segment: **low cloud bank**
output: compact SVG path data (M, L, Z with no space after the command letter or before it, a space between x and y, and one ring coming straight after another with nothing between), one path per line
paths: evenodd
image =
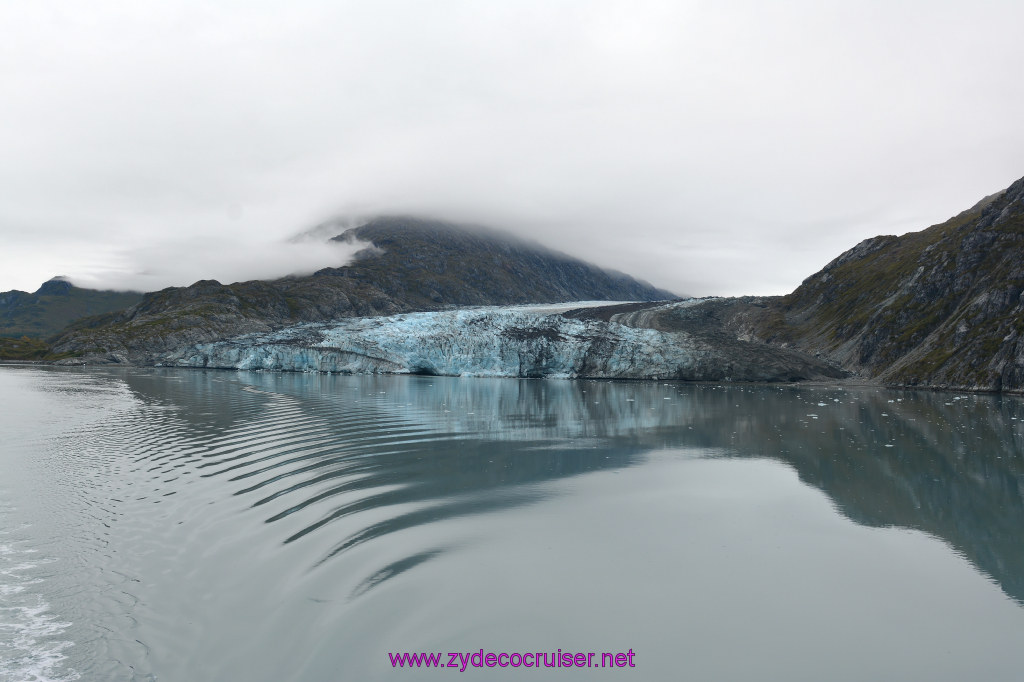
M293 240L239 241L212 236L197 243L193 240L166 240L161 243L119 251L116 266L73 272L67 276L75 285L91 288L143 291L153 291L172 286L186 286L202 279L215 279L225 284L256 279L274 279L290 275L307 275L326 267L339 267L350 262L353 255L367 245L360 243L340 243L311 238L307 235Z

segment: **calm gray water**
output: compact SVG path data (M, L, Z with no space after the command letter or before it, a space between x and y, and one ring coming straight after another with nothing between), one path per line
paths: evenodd
M0 680L304 681L457 679L760 680L1020 680L1024 666L1024 406L1018 398L883 390L413 377L356 377L199 371L0 367ZM475 652L634 652L634 669L542 668L392 669L388 652Z

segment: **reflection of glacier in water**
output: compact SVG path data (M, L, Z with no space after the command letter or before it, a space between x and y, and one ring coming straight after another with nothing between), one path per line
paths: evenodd
M1024 603L1024 545L1019 528L1024 528L1024 404L1018 398L983 395L953 396L940 393L828 387L786 387L672 383L380 376L350 377L280 373L214 374L185 374L184 400L209 392L210 414L225 414L232 385L247 383L270 403L294 405L295 414L333 424L327 433L353 433L332 447L317 451L311 442L294 452L257 457L209 458L201 467L246 483L240 493L257 494L256 507L316 489L317 493L269 517L269 522L317 506L334 494L387 487L380 497L363 499L356 508L339 508L298 531L301 536L369 506L431 500L448 500L426 514L390 521L339 544L343 549L370 536L442 516L524 503L534 499L537 491L522 487L546 479L636 464L660 450L683 448L697 456L772 458L794 467L802 480L826 492L846 516L868 526L900 526L921 530L946 541L999 582L1008 595ZM133 391L149 385L168 395L160 376L127 375ZM321 488L329 481L359 477L341 487ZM453 496L481 494L480 500L452 503ZM431 452L429 464L422 459L425 448Z
M916 670L930 646L974 646L966 660L1004 670L1020 657L1002 643L1022 623L1024 495L1024 413L1020 399L841 388L372 375L368 376L160 369L24 369L0 371L0 379L24 378L13 414L26 402L28 379L43 392L34 413L62 415L38 450L26 450L57 495L57 517L91 548L67 560L65 545L52 544L54 579L29 586L52 605L53 623L73 625L43 641L75 641L63 663L88 679L317 679L381 677L384 644L498 646L517 636L555 642L583 629L587 639L638 637L653 679L677 679L679 659L660 638L698 641L685 664L720 642L757 653L772 621L785 664L822 671L842 652L873 662L897 658ZM854 679L846 667L776 679ZM90 406L87 425L66 423L70 403ZM722 659L713 657L694 679L714 679ZM729 679L765 679L763 666L752 675L723 675ZM849 642L828 628L848 628Z

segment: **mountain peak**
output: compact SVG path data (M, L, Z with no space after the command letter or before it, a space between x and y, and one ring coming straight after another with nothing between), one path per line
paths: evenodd
M49 295L65 295L69 294L74 285L64 276L58 275L43 283L34 295L38 296Z
M335 240L368 245L347 265L319 270L310 276L222 285L211 281L149 293L137 306L102 322L69 329L55 345L61 353L104 348L104 353L145 363L169 349L308 322L326 322L351 317L369 317L416 311L434 311L454 307L601 300L665 300L676 296L618 272L603 269L501 230L421 218L396 216L376 218L349 230L342 220L323 224L339 228ZM317 235L328 228L317 227Z

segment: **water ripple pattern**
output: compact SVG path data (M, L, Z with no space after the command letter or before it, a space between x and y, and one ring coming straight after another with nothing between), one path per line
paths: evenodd
M598 458L588 455L598 434L588 433L581 419L579 429L566 434L561 423L552 423L547 393L537 383L505 383L493 405L494 394L437 393L430 381L404 378L326 377L208 372L187 383L189 410L164 409L174 403L174 383L142 373L126 376L126 384L144 399L136 418L145 420L144 428L132 418L107 429L108 445L131 452L132 475L142 475L145 485L135 491L135 501L162 502L194 478L227 482L267 524L291 521L280 541L287 546L313 533L339 528L332 543L310 567L315 567L349 549L396 532L439 521L483 514L538 500L542 496L534 484L545 480L628 463L635 448ZM353 592L359 594L438 555L448 548L428 547L373 570ZM520 411L505 414L496 426L493 421L509 400L522 403ZM355 516L364 518L356 524L342 524ZM157 385L164 395L154 401ZM555 404L567 396L553 396ZM518 429L509 430L509 418Z
M517 618L521 627L539 627L529 600L537 587L561 607L562 634L593 626L603 607L585 611L593 596L607 590L621 625L643 622L632 595L644 595L646 614L668 605L663 596L688 589L687 569L704 561L708 578L747 566L746 553L760 544L788 572L787 554L758 530L736 544L733 559L716 565L717 536L761 525L760 507L738 526L727 512L720 526L706 525L702 495L713 501L745 471L752 500L782 484L781 508L810 488L826 500L828 528L880 551L869 530L907 529L942 542L1018 606L1024 598L1024 403L1016 398L820 388L393 376L335 376L210 370L3 368L0 389L18 397L0 422L0 476L0 680L334 679L344 679L329 663L366 647L430 636L446 623L453 638ZM277 652L300 651L324 667L306 671ZM681 609L669 608L651 631L671 633ZM785 515L783 524L763 528L782 535L806 523L799 515ZM707 605L706 615L730 606L725 601ZM816 558L818 532L807 554ZM751 595L770 592L752 583Z

